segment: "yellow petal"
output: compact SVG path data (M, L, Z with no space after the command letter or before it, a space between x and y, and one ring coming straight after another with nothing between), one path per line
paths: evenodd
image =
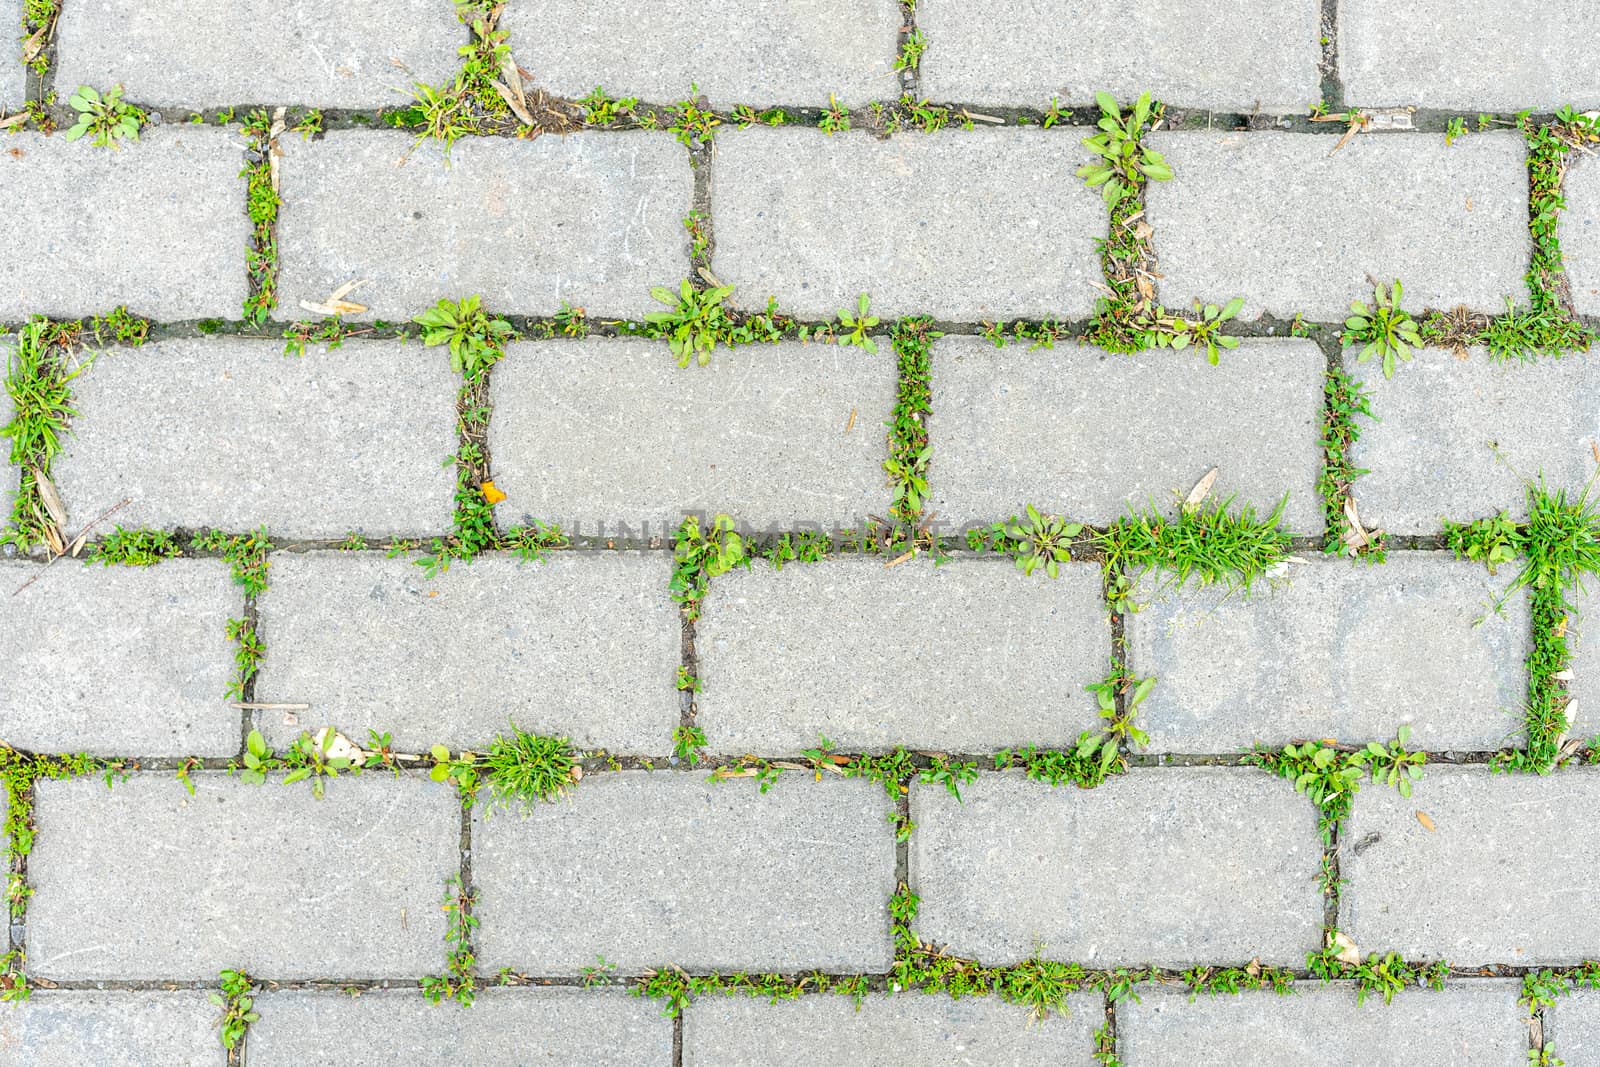
M486 480L481 483L481 492L487 504L493 506L507 499L507 495L496 487L492 480Z

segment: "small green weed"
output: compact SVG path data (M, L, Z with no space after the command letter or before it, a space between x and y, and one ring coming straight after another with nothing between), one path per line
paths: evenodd
M1329 931L1327 946L1321 951L1308 954L1307 967L1311 974L1322 979L1324 983L1335 980L1355 980L1357 987L1357 1002L1362 1005L1370 994L1381 995L1386 1004L1391 1002L1395 994L1410 986L1425 985L1435 990L1442 989L1444 981L1449 975L1449 965L1441 961L1430 964L1410 963L1394 952L1385 954L1371 953L1363 961L1353 964L1345 962L1338 957L1347 950L1341 945L1338 931Z
M841 324L850 331L838 338L838 344L860 347L870 353L877 354L877 344L866 332L879 325L879 318L869 315L869 295L864 292L859 295L858 307L854 316L842 309L837 313Z
M463 886L459 878L453 876L447 882L440 908L447 916L446 940L448 947L446 968L443 974L424 976L419 983L423 994L431 1003L438 1004L445 1000L453 1000L463 1007L469 1007L474 1003L477 991L476 960L472 947L472 936L480 922L471 911L476 902L476 893Z
M1372 307L1359 300L1351 302L1352 315L1345 320L1345 328L1340 337L1343 347L1361 346L1357 359L1358 363L1365 363L1376 357L1381 359L1385 378L1392 377L1398 360L1410 361L1413 350L1421 348L1423 344L1416 321L1400 307L1403 286L1397 279L1390 286L1376 285Z
M1221 350L1238 348L1239 339L1221 332L1223 324L1237 315L1243 306L1243 298L1236 298L1223 306L1212 304L1202 305L1198 299L1194 303L1194 316L1189 318L1168 313L1164 308L1159 308L1146 327L1151 345L1182 351L1191 346L1206 353L1207 361L1214 366L1218 364Z
M906 318L897 322L891 333L891 346L896 356L898 372L897 395L888 434L888 456L883 465L893 490L891 510L895 521L911 526L919 520L928 487L927 478L931 451L925 420L931 415L930 367L932 342L941 336L928 318Z
M1172 178L1172 170L1161 154L1142 146L1141 139L1147 125L1160 118L1163 109L1160 104L1153 104L1148 93L1141 94L1131 110L1125 116L1111 95L1100 91L1095 98L1103 114L1097 124L1101 132L1083 140L1083 144L1093 152L1096 158L1080 167L1077 173L1092 188L1100 188L1107 206L1113 206L1126 197L1132 196L1145 181L1166 181Z
M278 255L276 241L276 224L282 200L273 184L270 158L274 148L273 123L264 110L255 110L247 118L239 131L252 142L254 150L247 158L239 176L246 179L246 207L251 226L251 242L247 252L248 290L243 303L243 318L252 325L261 325L276 307L277 295Z
M922 31L913 29L903 40L900 51L895 64L895 69L902 71L910 70L914 71L918 69L923 54L927 46L926 38Z
M585 108L585 121L587 125L609 127L627 117L631 117L638 102L636 98L631 97L617 98L610 97L601 86L596 86L592 93L576 102Z
M1463 117L1457 116L1450 119L1447 125L1445 136L1446 145L1451 146L1457 139L1466 135L1467 131L1466 121Z
M97 315L92 317L89 330L97 343L104 344L114 343L134 347L142 346L148 338L151 325L150 321L129 312L126 306L117 306L103 316Z
M835 97L830 94L829 105L822 113L818 121L818 127L830 136L835 133L847 131L852 127L848 110L840 105Z
M664 287L652 288L652 296L672 310L646 314L646 321L649 325L647 336L667 338L680 367L687 367L692 359L702 366L709 364L712 352L719 341L731 345L730 336L734 325L723 302L735 291L731 285L698 290L687 278L681 283L677 294Z
M93 544L87 562L108 566L115 565L147 567L166 559L176 558L181 555L181 548L166 531L139 529L128 530L118 524L114 533Z
M1350 458L1352 448L1359 439L1361 431L1357 416L1374 419L1370 406L1371 397L1354 378L1337 369L1328 371L1324 385L1324 410L1321 443L1324 455L1318 486L1323 502L1326 530L1323 547L1325 553L1352 557L1363 555L1377 562L1384 560L1383 535L1357 529L1351 521L1349 504L1355 480L1369 471L1355 466Z
M691 767L697 767L702 760L707 742L706 735L700 727L692 725L680 725L673 730L673 752L675 757L684 761Z
M673 599L682 605L685 616L691 620L699 618L700 606L709 587L709 581L739 565L748 565L749 559L745 539L737 531L730 516L720 514L711 519L710 524L703 532L697 515L686 516L675 535L674 552L675 563L670 588Z
M480 296L471 294L458 302L442 298L435 307L413 319L423 330L422 339L425 346L449 345L451 368L470 382L478 381L503 355L505 344L516 338L515 330L505 320L490 316L482 310Z
M259 1014L254 1010L253 982L243 970L226 969L220 972L220 992L213 992L208 995L211 1003L221 1009L221 1014L216 1024L222 1045L231 1054L238 1048L249 1026L259 1020Z
M70 366L69 354L81 331L77 323L56 323L36 315L19 330L16 343L8 355L6 386L15 414L0 434L10 439L10 462L19 472L19 489L14 499L10 525L2 539L24 550L45 543L57 556L65 550L65 536L58 523L63 520L49 473L54 457L60 452L69 420L76 415L71 396L71 382L91 364L89 359Z
M697 85L691 84L691 97L669 105L668 110L672 118L666 129L676 135L681 144L691 148L712 143L715 129L721 124L721 120L714 111L700 104Z
M263 527L244 535L230 535L215 529L198 532L191 538L190 550L218 553L231 564L233 582L243 587L247 596L255 596L266 590L269 568L268 554L275 548Z
M122 100L122 89L120 85L101 93L89 86L81 85L69 96L69 106L79 114L74 124L64 134L66 141L75 141L89 135L94 146L120 148L122 139L138 140L140 128L148 118L144 111Z

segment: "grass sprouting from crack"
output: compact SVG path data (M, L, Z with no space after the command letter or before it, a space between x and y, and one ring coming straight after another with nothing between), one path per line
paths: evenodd
M1232 498L1181 509L1176 517L1166 517L1153 509L1143 514L1132 512L1096 536L1110 601L1123 604L1132 593L1136 574L1149 568L1172 574L1179 589L1192 580L1202 587L1213 585L1246 591L1287 557L1290 537L1278 527L1287 499L1287 494L1266 518L1258 519L1252 506L1246 503L1230 513Z
M22 327L8 355L6 389L15 411L12 420L0 433L10 439L10 463L19 470L19 487L4 540L23 550L45 543L57 556L65 550L65 532L59 526L64 516L50 478L51 464L62 448L69 421L76 413L72 405L71 382L88 367L93 358L71 365L68 360L83 331L80 322L55 322L36 315Z
M222 1010L216 1024L222 1046L228 1051L230 1064L235 1062L238 1050L250 1025L258 1021L259 1016L254 1007L253 980L241 969L225 969L220 972L220 991L208 994L211 1003Z
M147 529L126 529L118 524L114 532L93 544L87 562L108 565L147 567L167 559L175 558L181 555L181 547L167 531Z
M1398 953L1370 953L1361 962L1351 963L1339 959L1340 951L1349 951L1342 947L1339 932L1329 930L1325 949L1307 955L1307 969L1325 983L1336 980L1354 980L1357 990L1357 1004L1363 1004L1369 995L1379 995L1387 1005L1397 993L1408 987L1424 985L1434 990L1441 989L1451 970L1445 961L1424 964L1405 961Z
M718 514L703 530L698 516L692 515L685 517L674 537L674 568L670 583L671 596L681 605L684 616L690 620L697 619L711 579L739 565L748 566L749 558L745 539L736 529L730 516Z
M243 317L250 324L260 326L277 306L278 254L276 240L276 226L281 200L273 182L271 156L274 146L274 123L265 110L255 110L246 119L240 131L252 142L252 148L240 176L247 180L247 212L252 228L251 243L247 253L249 289L243 303Z
M920 518L928 487L927 481L931 450L926 422L931 413L931 344L942 334L932 328L932 321L924 317L900 319L891 332L891 345L897 361L898 381L896 400L889 427L888 457L883 463L892 491L891 513L896 523L913 528Z
M1354 466L1350 453L1362 434L1358 417L1374 419L1370 406L1371 397L1355 379L1338 369L1329 370L1325 380L1322 435L1323 463L1318 482L1325 518L1324 552L1331 555L1360 556L1381 563L1386 556L1382 534L1362 537L1355 532L1346 510L1355 480L1369 471Z
M458 877L451 877L447 883L441 906L447 917L445 939L448 945L446 968L442 974L424 976L419 983L423 995L434 1004L451 999L463 1007L469 1007L474 1003L477 991L476 960L472 947L472 936L480 922L472 913L477 894L463 885Z
M512 724L509 734L498 734L485 753L462 752L453 757L444 745L434 745L430 753L435 763L429 774L434 781L454 783L464 805L470 807L476 803L481 789L487 786L490 802L505 808L518 803L527 806L558 800L577 783L580 774L576 756L567 738L531 734Z
M1565 489L1551 489L1541 481L1526 487L1529 519L1520 523L1505 513L1468 523L1445 523L1445 544L1459 556L1482 563L1493 573L1502 565L1521 564L1501 600L1526 587L1530 600L1534 640L1527 662L1529 681L1525 710L1526 748L1500 753L1496 768L1545 774L1580 751L1582 741L1568 738L1567 694L1561 677L1572 663L1567 630L1576 610L1570 598L1585 589L1585 579L1600 572L1600 515L1590 497L1593 481L1574 497Z

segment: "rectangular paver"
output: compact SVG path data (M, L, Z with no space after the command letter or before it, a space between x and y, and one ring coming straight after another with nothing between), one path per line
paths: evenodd
M869 995L857 1005L850 997L815 995L778 1003L757 999L708 998L693 1001L684 1016L683 1067L760 1067L767 1064L812 1062L819 1048L848 1050L848 1062L857 1067L899 1067L904 1064L980 1064L990 1067L1046 1063L1063 1067L1088 1067L1093 1063L1094 1029L1104 1023L1101 995L1082 993L1068 997L1068 1015L1053 1013L1044 1020L1033 1020L1028 1009L992 998L956 999L912 993L897 996Z
M913 785L911 815L917 826L910 845L912 886L922 899L915 928L920 937L991 964L1016 963L1036 953L1097 966L1149 964L1177 967L1236 960L1297 967L1321 943L1322 899L1315 880L1320 860L1315 811L1290 784L1250 768L1170 768L1133 771L1090 790L1031 782L1019 773L987 774L962 788L959 802L941 785Z
M598 317L641 314L661 308L650 296L651 286L676 285L688 270L688 247L681 221L689 210L692 182L687 152L666 132L618 136L602 132L520 139L464 138L443 159L439 148L404 133L351 130L313 141L284 138L278 240L281 253L281 304L296 315L300 301L320 302L346 282L368 280L352 297L372 309L362 317L404 320L444 299L480 294L485 309L500 314L551 314L568 302Z
M1527 597L1520 591L1507 597L1500 611L1490 610L1504 593L1508 576L1491 577L1481 565L1441 553L1392 551L1383 565L1328 559L1291 563L1284 576L1256 584L1249 595L1195 587L1174 591L1169 575L1148 576L1137 596L1141 609L1125 617L1130 667L1138 676L1155 675L1159 681L1139 710L1154 751L1208 753L1247 751L1259 743L1274 747L1306 737L1334 737L1353 743L1390 739L1403 724L1412 726L1411 748L1486 751L1521 742L1521 708L1526 686L1524 661L1530 646Z
M8 211L0 221L0 318L15 321L36 313L68 318L100 313L123 303L139 314L163 320L209 317L238 318L246 292L246 252L251 228L244 210L243 145L233 133L220 129L146 127L137 142L115 152L32 132L8 134L0 162L0 194L8 203L27 205L27 210Z
M439 743L455 748L479 748L514 725L529 732L569 736L576 745L633 753L665 753L680 715L674 679L680 656L680 620L668 591L670 561L666 553L583 553L523 564L512 556L483 557L428 579L411 558L388 559L384 553L318 552L275 559L270 588L258 599L262 629L269 647L255 691L261 701L311 704L287 723L283 712L263 712L263 732L282 748L304 729L332 725L360 744L370 730L391 732L398 749L417 753ZM329 650L337 650L339 668L330 670Z
M1473 349L1464 360L1448 350L1425 349L1386 380L1377 361L1357 367L1356 375L1370 394L1375 420L1358 419L1362 436L1352 452L1353 463L1369 472L1353 482L1354 496L1364 525L1399 534L1437 534L1446 519L1460 522L1493 515L1504 509L1519 518L1527 516L1526 482L1544 477L1549 486L1579 491L1589 479L1600 434L1600 359L1577 353L1531 365L1494 361L1485 349Z
M1600 164L1582 157L1571 162L1564 180L1563 188L1566 205L1559 222L1559 233L1567 275L1575 308L1582 314L1600 317Z
M36 788L37 835L29 862L27 953L29 972L53 979L214 979L221 968L241 968L259 978L413 978L443 967L445 918L437 904L447 881L459 868L460 808L452 788L419 778L375 774L331 782L323 799L315 799L309 783L251 785L220 772L196 772L193 798L166 772L132 776L110 788L98 777L39 783Z
M936 567L922 560L888 568L877 558L849 558L812 564L791 564L778 571L764 564L714 578L696 634L702 691L697 719L717 752L796 753L817 743L819 732L845 751L902 746L972 752L1024 745L1068 746L1097 719L1095 701L1082 687L1106 676L1111 633L1097 564L1066 564L1058 580L1023 576L1005 559L966 561Z
M7 1004L0 1011L0 1061L12 1067L71 1067L91 1063L117 1067L141 1067L146 1064L160 1064L166 1067L215 1067L222 1062L215 1023L219 1010L209 1002L206 992L195 990L147 991L95 991L35 989L24 1002Z
M1265 992L1192 997L1185 989L1154 988L1118 1003L1118 1044L1122 1061L1130 1065L1183 1063L1187 1067L1265 1067L1290 1064L1318 1067L1523 1067L1528 1063L1526 1011L1517 1006L1518 982L1506 980L1452 981L1441 991L1406 989L1387 1004L1375 994L1359 1006L1353 983L1297 983L1291 997Z
M225 634L227 619L243 615L244 599L221 560L171 560L149 568L87 566L67 558L49 568L18 562L0 563L0 658L7 666L0 674L0 739L11 745L38 752L86 751L107 756L222 756L237 753L240 735L239 711L226 706L225 690L234 677L233 646Z
M1594 956L1600 933L1600 914L1593 905L1600 893L1600 877L1592 860L1600 841L1593 816L1600 799L1600 768L1568 768L1551 777L1493 775L1488 767L1431 766L1409 800L1390 789L1366 788L1355 799L1352 815L1340 834L1340 870L1347 883L1341 898L1341 927L1364 949L1399 951L1408 958L1447 959L1452 965L1575 963ZM1428 814L1433 828L1422 825L1418 811Z
M758 310L775 294L782 310L802 316L826 318L856 306L859 292L869 292L874 313L884 317L923 313L950 319L1083 316L1091 312L1101 275L1095 242L1106 234L1105 205L1062 163L1063 141L1048 131L1012 129L935 136L912 134L880 140L863 131L828 136L819 130L754 128L720 134L712 177L715 230L714 272L724 284L739 287L732 300Z
M1589 989L1578 989L1563 997L1555 1006L1544 1008L1544 1036L1546 1045L1552 1047L1555 1054L1574 1067L1600 1062L1600 991Z
M1219 470L1212 497L1234 496L1266 515L1288 494L1282 525L1299 533L1318 533L1324 524L1315 485L1321 468L1320 407L1325 358L1313 342L1291 339L1246 339L1212 368L1200 353L1163 350L1121 356L1071 344L1034 352L1021 343L999 350L980 337L948 337L935 342L931 370L933 414L928 424L934 445L929 509L945 524L986 523L1021 514L1028 503L1087 523L1110 524L1132 509L1170 511L1211 468Z
M902 16L897 0L810 0L802 4L750 4L741 0L628 0L600 5L580 0L512 0L502 20L518 63L537 73L538 85L563 96L582 97L601 85L613 96L630 96L658 104L689 97L693 85L716 106L779 104L820 106L834 93L841 103L855 106L896 96L900 88L893 71Z
M558 521L568 530L591 534L624 526L643 536L668 537L686 512L726 513L757 528L866 528L869 516L886 516L891 498L882 464L887 455L884 424L892 418L896 389L895 361L885 348L875 355L853 348L792 343L717 351L708 367L680 368L665 343L592 338L584 341L546 341L513 346L492 376L494 410L489 439L496 485L509 496L499 510L502 519Z
M767 971L884 971L891 959L885 904L894 887L894 834L887 818L891 807L881 787L859 779L818 781L792 773L764 795L746 781L711 785L703 772L677 773L662 770L591 774L564 802L538 805L525 815L476 809L472 871L479 898L478 962L490 971L506 966L531 974L575 974L601 954L624 974L672 963L694 972L709 969Z
M458 386L443 349L427 350L393 341L351 342L333 351L310 347L303 358L286 358L277 341L218 337L167 341L107 353L73 383L77 414L53 473L72 520L84 522L125 498L131 501L115 517L129 526L247 529L264 523L277 535L339 537L354 529L369 536L438 534L450 529L454 470L440 464L457 450L455 399Z
M1589 109L1600 105L1600 86L1591 75L1600 59L1600 49L1589 29L1600 21L1600 4L1593 0L1498 0L1463 3L1459 0L1410 0L1401 7L1378 0L1343 0L1339 9L1339 66L1347 100L1358 106L1416 106L1477 111L1554 110L1567 104Z
M371 990L356 998L334 991L287 991L263 993L255 1005L262 1018L249 1029L250 1056L254 1062L312 1067L387 1067L398 1062L499 1064L528 1063L566 1067L672 1067L673 1024L655 1003L618 990L482 989L469 1011L431 1004L416 989Z
M233 0L226 4L181 0L151 6L138 0L86 0L63 8L57 32L58 81L62 86L123 84L128 98L146 105L194 107L269 102L324 107L380 107L410 103L412 82L449 83L459 67L457 48L467 42L467 32L448 5L422 0L356 0L333 11L272 0Z
M1167 155L1175 180L1149 186L1147 212L1163 276L1157 293L1166 306L1186 307L1196 298L1217 303L1243 296L1245 318L1267 311L1286 318L1300 312L1319 321L1343 321L1353 298L1372 302L1372 279L1403 281L1403 305L1414 312L1429 307L1501 312L1508 296L1525 303L1528 248L1525 152L1521 136L1511 132L1474 135L1447 147L1442 137L1404 134L1357 136L1335 153L1331 136L1272 132L1161 132L1146 138L1149 145Z
M1154 0L1119 3L1112 0L922 0L915 9L917 25L930 44L921 64L921 91L934 99L993 105L1044 105L1056 94L1064 102L1087 103L1101 90L1128 101L1145 92L1180 107L1272 112L1301 111L1321 96L1317 69L1319 9L1316 0L1248 0L1209 8L1202 17L1186 21L1184 33L1172 32L1173 9Z

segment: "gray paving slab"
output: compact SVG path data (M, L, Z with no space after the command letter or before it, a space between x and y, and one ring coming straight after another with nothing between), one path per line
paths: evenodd
M573 975L602 955L624 975L671 963L690 970L882 972L892 959L885 908L894 887L894 834L887 817L891 807L881 787L861 779L816 781L792 772L764 795L746 781L711 785L703 773L658 770L592 774L562 802L536 806L523 817L478 806L474 816L473 880L479 894L478 962L491 973L504 965L531 974Z
M1569 768L1549 777L1492 774L1488 767L1431 766L1409 800L1390 789L1368 788L1359 794L1340 840L1341 875L1348 881L1341 898L1341 927L1365 950L1399 951L1407 958L1446 959L1455 966L1573 964L1594 955L1600 923L1592 903L1600 889L1592 857L1598 842L1592 814L1600 800L1600 768ZM1419 810L1431 817L1431 831L1416 817Z
M716 106L779 104L820 106L834 93L841 103L854 106L898 96L900 87L893 70L903 16L896 0L816 0L802 4L752 4L744 0L634 0L598 5L580 0L514 0L501 20L518 63L535 72L536 84L560 95L580 98L601 85L611 94L661 103L690 97L692 84Z
M1544 1008L1544 1037L1546 1046L1551 1048L1555 1055L1574 1067L1600 1062L1600 992L1590 989L1578 989L1563 997L1555 1006Z
M1585 582L1585 588L1569 596L1569 602L1575 610L1570 616L1567 637L1572 657L1571 670L1573 676L1567 684L1570 698L1568 713L1572 735L1592 737L1600 733L1600 583L1590 580Z
M56 33L58 86L123 84L128 98L149 106L194 108L255 103L299 104L316 107L367 108L409 104L412 82L448 83L459 69L458 47L467 43L468 33L449 5L420 0L353 0L332 17L315 7L268 0L234 0L226 5L190 0L151 5L134 0L85 0L63 7Z
M14 1067L77 1067L90 1063L116 1067L141 1067L157 1063L171 1067L216 1067L221 1061L220 1044L214 1023L218 1013L201 990L145 991L99 991L35 989L24 1002L7 1004L0 1012L0 1061Z
M844 751L909 748L970 752L1033 744L1049 748L1069 745L1097 719L1096 703L1083 686L1104 679L1110 661L1110 628L1098 564L1067 564L1054 582L1040 572L1025 578L1005 559L958 562L936 567L924 559L890 568L871 557L786 565L780 572L763 563L715 578L696 629L702 686L697 721L718 753L796 754L816 744L820 733Z
M1316 484L1321 468L1321 386L1326 360L1313 342L1293 339L1248 339L1212 368L1201 354L1160 350L1120 356L1070 344L1035 352L1018 343L999 350L980 337L945 337L934 344L931 370L933 414L928 423L934 444L929 508L941 522L958 528L1021 514L1026 504L1095 524L1112 524L1132 509L1170 511L1211 468L1219 470L1212 497L1234 497L1265 515L1288 493L1282 525L1299 533L1318 534L1324 525Z
M1590 0L1463 2L1456 0L1417 0L1399 10L1378 0L1345 0L1339 10L1338 65L1347 101L1358 106L1417 106L1470 111L1554 110L1567 104L1589 109L1600 105L1600 86L1591 75L1600 58L1600 47L1584 29L1600 22L1600 3Z
M68 558L46 569L33 563L0 562L0 660L8 664L0 676L0 741L36 752L86 752L107 756L226 756L239 750L240 712L227 706L226 688L234 677L234 647L225 634L227 619L243 615L244 599L221 560L171 560L149 568L88 566Z
M1146 199L1163 278L1157 284L1158 297L1169 307L1188 307L1194 299L1219 302L1243 296L1246 319L1268 312L1287 318L1301 312L1318 321L1344 321L1352 300L1372 301L1373 279L1403 281L1403 306L1416 313L1427 307L1502 312L1507 296L1525 304L1528 255L1526 156L1522 138L1514 132L1477 134L1447 147L1442 136L1394 134L1357 136L1335 153L1336 137L1277 132L1158 132L1146 143L1167 155L1176 179L1150 185Z
M110 788L98 776L37 783L35 805L37 834L29 864L27 951L29 972L48 979L129 979L214 980L221 968L241 968L258 978L411 978L443 968L445 917L438 905L447 880L459 870L460 808L452 788L420 778L372 774L329 782L324 799L315 799L309 783L249 785L222 772L195 772L193 798L166 772L134 775Z
M333 351L310 347L303 358L286 358L278 341L216 337L165 341L108 352L73 383L77 418L52 471L71 518L83 522L127 498L116 519L130 526L247 529L263 523L279 536L340 537L352 529L370 536L441 534L450 528L455 471L441 463L457 450L455 399L460 381L450 373L447 353L392 341L350 342Z
M1174 9L1155 0L1126 3L1102 0L920 0L915 19L930 44L921 64L921 91L933 99L982 104L1043 106L1055 94L1064 102L1089 103L1100 90L1130 102L1143 91L1179 107L1299 113L1320 98L1318 67L1319 7L1315 0L1252 0L1220 6L1187 24L1183 33L1172 32Z
M486 988L480 991L470 1010L432 1005L415 989L373 990L356 997L333 991L268 991L258 997L256 1006L262 1018L250 1028L249 1045L252 1062L310 1067L387 1067L398 1062L435 1063L590 1065L611 1067L672 1067L673 1024L654 1002L632 996L622 990Z
M784 311L806 317L832 318L842 307L854 312L860 292L870 293L873 314L886 318L912 314L967 320L1023 317L1080 317L1090 314L1101 277L1096 241L1104 237L1107 223L1103 202L1062 160L1067 147L1056 132L1016 128L934 136L917 133L879 140L863 129L830 136L816 129L751 127L718 135L712 181L715 226L714 273L725 284L739 287L731 301L759 311L773 294Z
M0 68L0 108L9 113L22 107L26 99L27 86L26 79L27 70L21 59L21 43L11 45ZM0 0L0 20L5 25L16 28L23 27L23 0Z
M247 290L245 258L251 227L243 209L242 142L231 132L217 128L146 127L138 142L115 151L32 132L8 134L0 163L0 194L10 203L28 205L28 211L8 211L0 222L0 320L17 321L37 313L65 319L104 312L119 304L159 321L209 317L238 318Z
M440 742L453 749L480 749L513 724L529 732L570 737L576 746L629 753L667 753L680 713L674 678L680 658L680 615L668 592L671 562L666 553L565 554L525 565L512 556L486 556L428 579L412 558L388 559L383 552L351 553L286 554L274 561L271 586L257 601L268 651L255 691L260 701L311 704L307 712L262 712L262 731L277 747L286 747L304 729L332 725L360 744L371 730L390 733L400 751L421 752ZM341 667L330 670L330 650L336 650Z
M692 1001L684 1016L683 1067L741 1067L810 1061L819 1047L847 1050L849 1062L860 1067L894 1067L909 1063L983 1064L987 1067L1014 1067L1042 1063L1088 1067L1093 1063L1094 1029L1105 1021L1100 994L1078 993L1068 997L1068 1016L1054 1013L1044 1020L1034 1020L1028 1008L989 998L956 999L911 993L897 996L871 994L857 1004L848 997L816 995L778 1003L757 999L706 998Z
M1566 206L1560 217L1558 232L1575 309L1582 314L1600 317L1600 165L1583 157L1571 162L1563 183Z
M865 528L869 517L887 515L891 498L882 464L887 455L884 426L893 416L897 370L886 343L875 356L854 348L786 343L717 351L708 367L680 368L665 343L593 338L582 341L546 341L513 346L490 379L494 410L489 439L496 485L509 496L499 509L502 522L535 518L588 534L625 527L641 537L670 537L685 513L730 514L758 529Z
M1352 451L1353 464L1370 472L1356 479L1352 490L1364 525L1399 534L1439 533L1445 520L1468 521L1506 511L1521 519L1527 516L1526 484L1543 477L1549 485L1579 491L1589 481L1600 436L1600 360L1578 353L1532 365L1496 362L1485 349L1472 349L1465 359L1443 349L1421 350L1390 379L1385 379L1377 360L1355 367L1355 375L1369 394L1376 421L1360 420L1361 438Z
M1207 753L1246 751L1259 744L1275 747L1307 737L1334 737L1353 743L1390 739L1402 724L1412 727L1411 748L1483 751L1522 744L1521 709L1526 690L1525 659L1532 643L1526 593L1509 595L1499 612L1490 609L1505 592L1508 576L1493 577L1478 563L1456 560L1448 553L1391 551L1385 565L1325 558L1290 564L1284 576L1257 585L1249 596L1221 594L1215 588L1174 590L1169 576L1148 576L1136 596L1142 608L1125 617L1130 670L1160 679L1140 708L1152 751Z
M1201 767L1136 770L1089 790L1029 781L1018 772L987 774L962 788L959 802L941 785L913 785L910 812L917 826L910 845L912 887L922 899L915 928L920 937L991 964L1016 963L1036 953L1095 966L1152 964L1179 968L1258 958L1265 964L1302 967L1306 953L1321 947L1322 899L1316 883L1320 856L1314 808L1287 783L1252 768Z
M296 316L301 301L320 302L345 282L368 281L353 297L372 309L354 319L405 320L445 299L481 295L484 309L497 314L552 314L566 303L585 308L595 317L638 316L661 308L650 296L651 286L675 285L688 271L688 247L681 221L690 210L692 181L687 152L668 132L639 133L623 137L601 132L521 139L464 138L443 158L439 147L402 132L347 130L313 141L284 138L279 225L281 306Z
M1142 991L1138 1000L1129 997L1118 1005L1118 1045L1123 1061L1129 1064L1184 1064L1193 1067L1262 1067L1285 1064L1379 1067L1521 1067L1528 1062L1526 1012L1517 1005L1518 983L1507 979L1448 982L1443 991L1404 989L1387 1005L1375 994L1358 1006L1353 983L1296 983L1294 995L1282 996L1267 991L1191 998L1186 989L1161 988Z

